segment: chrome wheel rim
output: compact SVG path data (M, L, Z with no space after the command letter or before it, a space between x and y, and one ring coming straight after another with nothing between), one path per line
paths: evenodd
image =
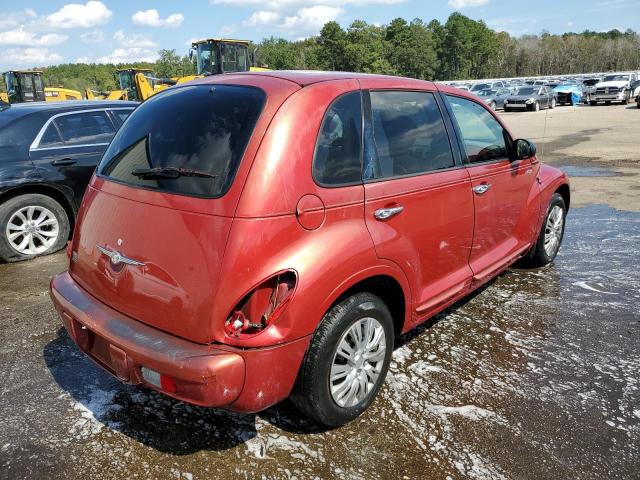
M57 241L59 234L59 223L53 212L46 208L41 206L28 206L20 209L13 213L9 219L5 231L5 235L11 247L22 255L34 255L43 253L50 249Z
M548 216L545 227L544 248L548 257L552 257L557 251L559 247L563 232L564 214L563 209L556 204L551 210Z
M370 317L366 317L357 321L342 335L332 362L329 377L329 385L332 398L340 407L351 407L358 404L370 396L376 385L380 376L384 362L386 351L386 338L384 330L379 321Z

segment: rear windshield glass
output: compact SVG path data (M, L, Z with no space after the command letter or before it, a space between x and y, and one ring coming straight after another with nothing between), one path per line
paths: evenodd
M155 95L138 107L130 116L114 138L104 155L98 171L100 175L124 183L139 187L177 194L208 197L220 197L228 190L250 138L265 101L265 94L261 90L251 87L224 85L193 85L174 89Z

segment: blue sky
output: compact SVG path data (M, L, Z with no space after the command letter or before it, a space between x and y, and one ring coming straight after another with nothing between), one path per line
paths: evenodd
M536 33L546 30L555 33L570 31L624 29L640 30L640 0L539 0L529 1L507 0L192 0L165 2L157 0L66 0L23 0L0 3L0 70L80 61L110 63L155 59L159 48L175 49L182 54L187 53L191 39L219 36L256 40L272 35L296 39L316 34L326 21L335 20L345 27L356 18L377 24L386 24L396 17L446 20L451 13L457 10L474 19L483 19L492 28L506 31L515 36Z

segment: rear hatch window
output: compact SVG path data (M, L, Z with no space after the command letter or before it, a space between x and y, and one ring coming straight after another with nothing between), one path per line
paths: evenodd
M225 194L231 184L265 102L266 97L263 91L253 87L229 85L192 85L168 90L152 97L139 106L126 121L109 146L98 169L98 175L114 181L137 187L175 194L212 198L216 198Z

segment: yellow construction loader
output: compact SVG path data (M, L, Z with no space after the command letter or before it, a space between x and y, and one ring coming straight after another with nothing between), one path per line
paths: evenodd
M158 78L154 76L152 70L143 68L129 68L116 71L116 79L120 88L109 92L98 92L88 89L85 90L85 97L90 100L95 99L123 100L138 101L144 101L152 95L173 85L185 82L198 77L194 76L188 76L177 78Z
M7 103L19 103L41 101L50 101L81 100L82 96L81 92L60 87L44 87L41 71L25 71L13 70L2 73L7 92L0 94L0 100Z
M216 38L209 38L193 42L189 55L190 60L195 54L197 69L197 76L203 76L237 72L256 71L264 71L269 69L257 66L255 51L249 53L250 41L243 40Z
M119 86L118 90L107 92L95 92L89 89L85 89L85 98L90 99L99 99L143 101L156 93L172 86L209 75L238 72L269 70L265 68L251 66L256 63L255 52L249 53L250 42L246 40L239 40L216 38L209 38L192 43L189 57L193 61L193 55L196 54L197 74L180 77L166 78L155 77L152 70L143 68L132 68L117 70L116 77Z

